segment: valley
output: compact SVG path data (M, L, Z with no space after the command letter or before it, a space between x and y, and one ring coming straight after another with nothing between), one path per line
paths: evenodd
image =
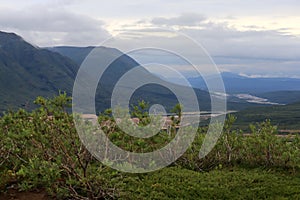
M199 197L206 199L226 196L229 200L236 197L248 199L262 198L267 195L272 198L298 198L300 194L297 184L299 171L300 103L300 79L290 78L251 78L228 72L221 73L227 93L208 92L202 77L192 77L188 79L197 98L200 112L192 109L188 105L194 103L188 95L183 95L187 104L183 113L176 96L169 88L174 88L184 94L188 88L178 81L159 76L141 68L138 77L130 77L132 82L151 79L156 83L161 83L167 87L156 84L147 84L137 89L129 100L131 120L136 124L134 128L146 126L149 122L149 106L155 104L164 106L166 113L163 117L165 121L159 133L149 138L140 138L127 135L115 122L123 120L118 118L114 119L110 109L112 96L114 88L122 76L140 64L117 49L106 47L73 47L65 46L41 48L27 42L19 36L13 33L0 32L0 110L2 114L0 118L0 165L0 199L6 199L13 196L43 199L82 199L87 197L91 199L148 199L150 190L151 199L173 199L179 197L192 199ZM198 128L192 145L175 162L163 169L145 174L133 174L120 172L101 163L84 146L74 124L74 117L71 112L73 86L79 67L94 48L99 52L99 59L106 59L117 54L119 57L111 63L98 84L95 97L96 115L91 112L81 113L84 119L101 125L101 129L108 139L122 149L131 152L148 153L162 147L170 142L181 128ZM209 123L212 118L216 119L225 115L226 119L222 132L211 152L204 159L199 156L205 142ZM125 162L120 156L115 163L127 169L148 167L146 161L135 161ZM211 101L219 105L226 98L227 112L211 111ZM121 85L121 90L132 89L127 85ZM109 150L106 145L104 152L105 156ZM170 158L160 155L163 161ZM172 151L168 151L168 156L173 156ZM180 120L187 122L180 125ZM151 167L158 163L152 162Z
M300 11L300 1L291 0L261 1L223 1L217 0L194 1L135 0L129 1L27 0L8 0L0 2L0 200L261 200L300 200Z

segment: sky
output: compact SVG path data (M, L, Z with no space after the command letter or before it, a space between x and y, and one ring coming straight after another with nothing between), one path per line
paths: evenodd
M101 44L101 42L124 31L132 32L146 30L150 27L158 27L175 30L192 38L203 46L221 71L228 71L251 77L300 77L300 2L296 0L266 0L262 1L244 0L189 0L185 1L173 0L129 0L125 1L117 0L87 0L83 1L75 0L0 0L0 30L19 34L26 40L37 46L43 47L67 45L72 46L88 46ZM182 65L182 71L190 72L186 66Z

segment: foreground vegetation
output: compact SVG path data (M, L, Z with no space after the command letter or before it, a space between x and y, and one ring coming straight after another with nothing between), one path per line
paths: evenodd
M251 123L260 122L266 119L272 119L272 123L277 125L278 129L291 130L300 130L299 117L300 119L300 102L295 102L295 103L284 105L263 106L250 108L241 111L234 114L237 116L237 122L236 120L235 126L246 131L247 130L249 130L249 124ZM296 131L299 133L300 131Z
M257 168L255 169L235 168L215 169L208 172L199 172L177 167L170 167L159 171L138 177L128 183L126 190L127 196L121 196L121 199L299 199L300 195L299 176L292 176L279 172L268 169ZM132 198L127 198L129 196Z
M250 126L252 135L246 136L237 129L232 128L236 117L228 116L223 133L214 149L204 159L199 159L198 154L205 136L206 128L200 128L193 144L183 156L170 166L159 171L145 174L136 174L122 173L104 166L100 162L93 158L81 143L76 132L71 115L66 112L71 100L63 93L53 99L46 99L39 97L35 102L39 108L31 112L20 110L16 112L8 112L0 119L0 192L5 193L9 188L14 187L21 191L45 189L51 198L64 199L203 199L259 199L266 198L273 199L277 198L300 199L300 175L299 171L300 163L300 136L277 137L277 128L268 121ZM150 139L135 139L123 133L114 123L108 110L99 117L99 122L111 120L110 126L105 126L104 130L113 142L125 149L140 152L147 152L162 146L174 136L175 130L169 134L162 132ZM147 124L146 104L142 103L134 109L132 114L140 119L142 125ZM174 125L178 122L174 119Z

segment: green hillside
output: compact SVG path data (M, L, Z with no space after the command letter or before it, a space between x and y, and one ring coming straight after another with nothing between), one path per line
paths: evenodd
M277 91L275 92L270 92L266 93L258 94L259 97L265 98L272 102L274 102L282 104L289 104L294 103L300 101L300 91Z
M63 46L57 46L59 47L54 47L46 48L52 51L60 53L60 54L65 56L71 59L79 65L81 65L84 60L87 56L95 47L81 47ZM107 48L106 48L106 50L110 50ZM97 47L100 48L104 48L102 47ZM108 51L106 52L109 53Z
M0 112L21 107L30 110L35 107L32 102L36 96L40 96L51 97L60 90L65 91L70 95L72 91L75 78L80 65L85 58L91 51L94 47L62 47L48 48L44 49L30 44L14 33L10 33L0 32ZM97 112L102 111L110 107L112 91L115 85L124 74L139 65L135 60L116 49L104 47L96 47L97 55L98 59L108 59L113 56L118 55L120 56L112 63L108 67L99 81L95 100ZM180 93L185 94L188 88L182 86L169 83L150 73L144 69L140 69L138 76L130 78L131 83L135 83L141 80L151 80L155 83L167 86L163 87L156 84L149 84L137 89L132 96L130 104L135 103L139 100L144 100L152 104L161 104L168 110L172 108L178 101L175 96L168 88L175 88ZM200 89L194 89L201 110L210 110L210 98L209 93ZM237 102L229 100L227 105L229 110L240 110L250 106L257 105L244 102ZM193 103L190 97L184 96L187 103L186 110ZM221 101L216 96L216 101ZM126 88L127 86L121 86Z
M63 90L69 92L70 94L72 86L78 67L73 61L57 53L52 52L48 50L39 48L31 45L18 36L13 33L8 33L0 32L0 100L1 98L0 107L1 111L9 109L7 108L23 107L30 108L30 103L37 95L46 96L51 96L57 93L58 90Z
M160 86L152 84L153 85L147 85L140 88L134 93L132 100L135 102L142 99L150 103L158 103L164 105L168 109L172 108L177 102L175 97L170 90ZM61 46L57 47L47 48L52 51L57 52L71 59L75 62L80 65L88 55L95 47L80 47ZM109 69L107 75L104 76L103 83L111 91L116 82L129 68L124 71L124 66L133 61L128 59L129 57L126 56L128 62L122 63L119 61L113 63L113 68ZM200 89L194 88L194 90L198 98L199 104L201 110L210 110L210 97L208 93ZM257 104L249 103L245 101L230 98L227 102L227 108L230 110L241 110L250 107L257 106ZM132 81L147 79L156 80L156 82L164 83L166 85L174 87L174 85L167 82L163 81L159 78L149 73L141 72L139 77L133 77ZM97 47L98 51L100 50L103 58L111 56L111 54L115 54L117 50L109 48L103 47ZM177 90L183 93L188 89L185 87L180 85L176 85ZM136 63L132 63L132 65L139 65ZM108 92L105 98L109 96ZM189 98L186 100L189 101Z
M235 114L237 117L236 126L246 129L250 123L262 122L266 119L270 119L272 123L276 125L281 129L300 129L300 102L292 103L294 104L261 107L256 107L246 109Z
M37 47L30 44L25 41L19 36L13 33L0 32L0 111L4 111L8 109L13 109L22 107L27 109L31 109L35 106L31 102L38 96L50 97L58 93L59 90L64 91L71 95L74 82L79 65L74 61L67 57L55 52ZM121 76L128 71L139 64L126 55L123 55L113 62L100 81L101 89L97 91L96 100L97 111L103 110L109 107L110 103L111 93L114 85ZM147 97L147 92L154 93L156 97L162 102L167 102L168 106L175 105L177 101L175 100L170 92L162 89L153 88L149 88L144 92ZM110 56L117 53L122 54L118 50L99 46L98 51L103 58ZM152 75L146 71L140 73L145 78ZM81 58L76 53L73 58ZM160 99L159 96L163 93L164 97ZM136 96L135 99L141 99L141 96ZM150 101L152 101L150 96Z
M13 33L0 32L0 111L4 111L8 109L13 109L22 107L28 109L33 109L32 102L36 96L43 96L48 97L58 93L59 90L64 91L71 94L77 71L80 63L91 49L91 47L85 48L68 48L62 52L67 55L62 55L56 52L34 46L26 42L19 36ZM136 61L116 49L103 47L96 47L100 58L106 59L117 54L121 56L113 62L104 73L99 82L95 100L97 111L102 111L110 106L111 95L114 87L118 80L127 72L139 65ZM132 98L132 102L143 99L152 103L156 103L164 105L168 109L172 108L177 102L175 96L167 89L163 87L148 85L137 90ZM207 110L210 106L210 101L208 93L200 90L195 90L197 95L202 109ZM138 77L133 77L131 81L134 82L140 80L154 80L155 83L163 81L145 70L141 69ZM186 87L176 86L178 91L185 91Z

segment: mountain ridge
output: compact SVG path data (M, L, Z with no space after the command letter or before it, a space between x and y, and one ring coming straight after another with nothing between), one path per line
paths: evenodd
M71 95L74 82L79 65L84 56L80 60L74 61L66 56L52 50L37 47L28 43L19 36L13 33L0 32L0 81L1 85L0 89L1 95L0 110L4 111L10 108L18 108L22 107L31 110L34 106L30 103L38 96L50 97L57 93L59 90L64 91ZM112 90L114 86L122 75L140 64L127 55L123 54L110 65L101 78L98 87L101 85L101 91L97 90L96 95L96 102L97 112L109 107ZM133 100L139 100L145 97L148 100L153 102L159 100L155 103L160 103L170 109L171 105L175 105L177 101L172 93L165 88L157 86L153 87L145 87L135 93ZM209 97L207 92L197 90L198 97L200 98L201 106L207 108L209 107ZM100 56L111 56L115 53L120 54L119 50L103 47L96 47L102 52ZM145 70L141 70L141 78L153 77ZM88 47L86 53L94 47ZM180 89L184 90L186 88L182 87Z
M244 93L248 93L254 95L258 95L262 93L272 92L279 91L300 91L300 79L292 78L285 78L287 77L282 78L278 77L274 78L251 78L243 76L229 72L221 72L221 76L223 79L224 85L227 93L232 94ZM193 87L197 88L206 89L205 83L202 77L193 77L188 79ZM212 75L209 79L215 79Z
M0 87L0 111L4 111L10 108L23 108L30 109L34 108L31 102L38 96L50 97L58 93L58 91L66 91L68 95L71 95L75 78L80 65L89 53L96 48L100 57L107 58L116 54L121 55L111 63L105 71L99 82L95 101L97 113L105 109L110 107L110 102L113 89L115 85L121 77L135 67L140 65L134 59L116 49L107 47L66 47L68 46L61 47L41 48L33 45L27 42L19 36L13 33L0 32ZM149 85L138 88L130 100L130 104L142 100L148 101L151 104L160 104L166 107L166 109L171 109L178 101L173 93L168 88L153 84L149 86ZM138 79L155 80L154 82L164 83L165 85L177 88L178 91L185 91L187 87L169 83L152 74L145 69L140 69L140 77L135 77L130 81L137 81ZM197 88L193 88L198 100L201 110L210 110L210 96L208 92ZM256 105L243 101L244 102L229 101L227 105L228 109L237 110ZM219 101L218 97L213 97ZM185 98L189 101L189 97Z
M67 91L70 95L71 79L75 78L78 67L72 60L57 53L52 52L48 50L35 47L24 40L19 36L13 33L0 32L0 79L1 91L0 95L2 102L0 109L3 111L5 107L24 107L24 103L31 101L37 96L50 96L57 93L60 90ZM51 81L55 79L55 84Z

